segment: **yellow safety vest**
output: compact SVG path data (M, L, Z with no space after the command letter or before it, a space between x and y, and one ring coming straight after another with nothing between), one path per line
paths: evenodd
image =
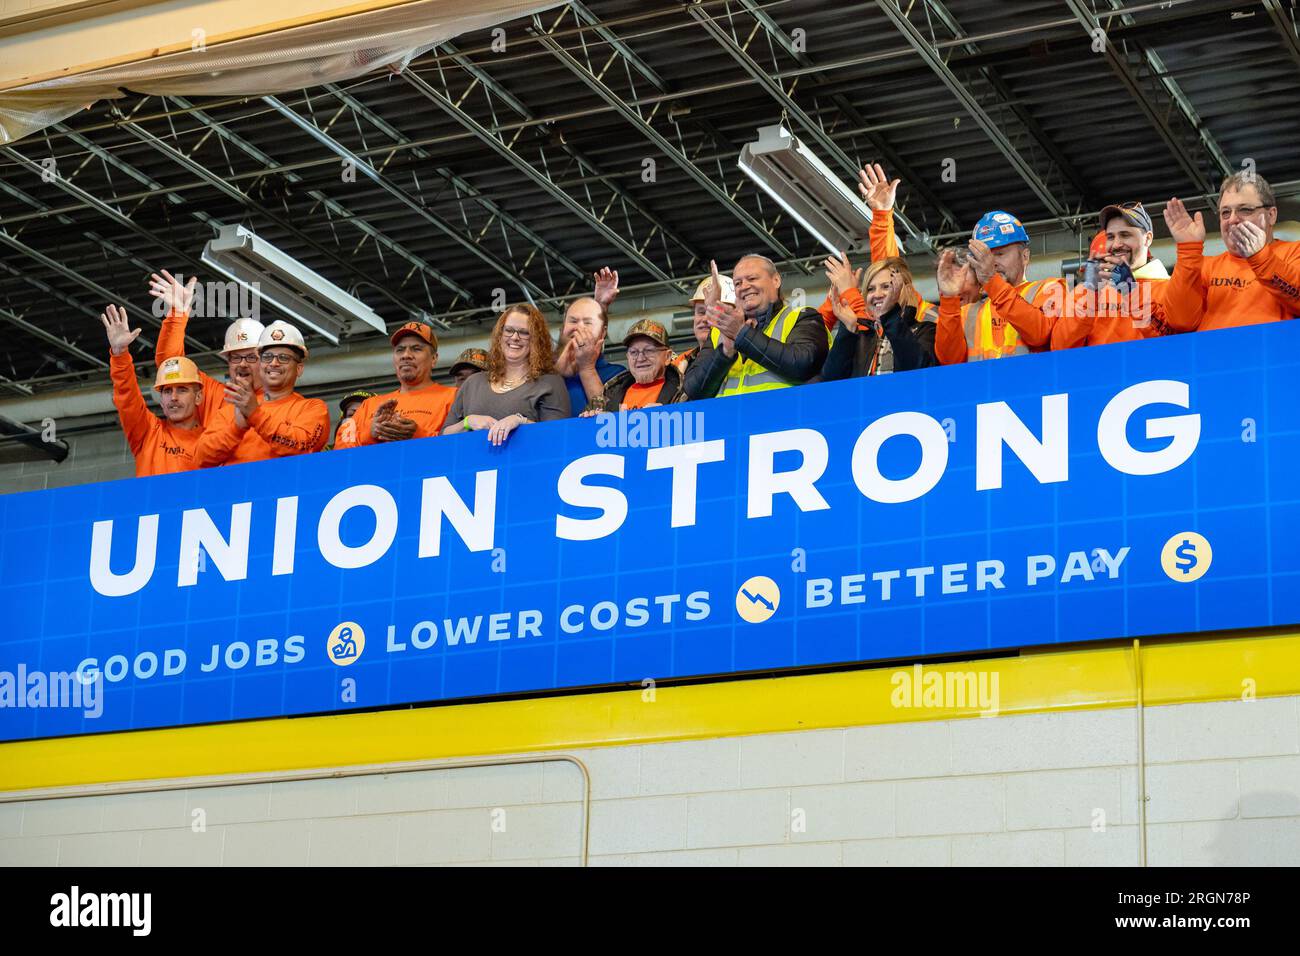
M787 387L791 384L775 373L752 359L738 356L741 360L733 364L718 394L722 397ZM785 343L802 310L793 306L787 306L784 310L774 315L764 330L765 335ZM714 348L720 347L720 334L715 328L710 336ZM828 330L828 342L831 335Z
M1020 346L1018 332L1008 323L1003 324L1003 339L1000 347L995 343L993 328L991 299L986 297L979 308L974 329L967 328L968 360L993 359L1014 355ZM1040 287L1044 284L1044 280L1021 282L1016 291L1027 301L1032 302Z

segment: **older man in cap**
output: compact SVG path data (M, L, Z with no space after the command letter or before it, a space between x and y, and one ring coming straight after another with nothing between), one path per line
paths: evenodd
M624 339L628 369L605 382L603 394L590 402L584 414L640 409L673 403L682 396L682 374L670 361L671 353L666 330L662 324L650 319L643 319L633 325Z
M390 338L393 349L393 365L399 385L398 391L372 397L361 404L355 416L354 441L350 444L336 443L336 449L439 435L456 394L456 389L431 381L437 358L437 339L431 325L412 321L398 328Z
M141 329L130 329L126 310L110 304L101 316L110 348L110 372L113 384L113 401L136 464L136 477L144 477L197 469L196 448L202 433L201 414L203 387L198 369L192 361L182 356L175 356L160 362L154 386L165 417L161 420L149 410L137 380L129 346L140 335Z
M457 389L471 376L487 369L488 361L488 352L481 348L467 348L461 352L457 359L451 366L449 370L454 385Z

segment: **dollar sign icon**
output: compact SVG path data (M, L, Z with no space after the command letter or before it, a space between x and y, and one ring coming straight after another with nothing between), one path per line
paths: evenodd
M1161 565L1166 575L1173 580L1182 583L1189 583L1202 577L1209 569L1213 555L1211 546L1206 538L1195 532L1188 531L1173 535L1165 544L1161 553Z

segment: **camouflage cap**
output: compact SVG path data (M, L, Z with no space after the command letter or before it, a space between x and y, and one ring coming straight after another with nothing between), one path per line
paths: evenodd
M339 407L340 411L345 410L349 402L356 401L363 401L370 398L375 397L376 393L366 390L359 389L351 392L341 398L339 402Z
M624 338L623 343L625 347L636 337L647 337L663 347L668 347L668 337L665 327L659 322L649 319L642 319L635 323Z
M483 348L467 348L460 353L456 360L450 367L449 371L454 374L459 367L467 365L482 370L486 370L488 363L488 353Z

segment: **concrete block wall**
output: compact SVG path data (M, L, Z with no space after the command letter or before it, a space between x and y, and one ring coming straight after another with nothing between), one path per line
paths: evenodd
M591 865L791 865L795 866L1136 865L1139 859L1135 712L1131 708L903 724L578 750L591 775L590 860ZM559 762L401 773L0 804L0 865L576 865L579 861L583 777L574 765ZM1149 864L1154 865L1293 865L1300 862L1300 697L1148 708L1146 714Z
M132 477L135 473L134 462L125 439L119 428L114 427L68 437L70 452L68 458L61 463L46 461L0 464L0 494L41 490Z

